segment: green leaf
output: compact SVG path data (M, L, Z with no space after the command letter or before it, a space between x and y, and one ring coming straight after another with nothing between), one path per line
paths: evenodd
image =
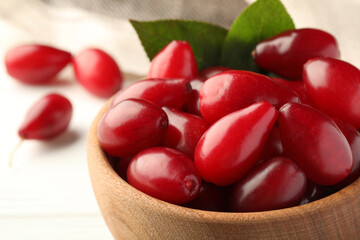
M220 65L222 47L227 31L227 30L221 27L207 23L195 21L175 20L144 21L130 20L130 22L135 29L150 60L162 49L170 42L173 40L186 40L191 45L200 71L207 67L212 66Z
M284 31L294 29L295 26L290 16L283 5L280 0L257 0L257 1L244 10L234 22L226 37L223 48L222 57L222 65L237 69L249 70L258 72L260 71L253 60L251 54L257 43Z

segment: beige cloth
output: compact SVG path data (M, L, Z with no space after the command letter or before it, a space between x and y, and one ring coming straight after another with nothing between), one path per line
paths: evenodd
M62 8L67 7L78 8L116 18L145 20L166 19L192 19L205 21L221 25L225 27L229 27L238 14L249 4L243 0L171 0L116 0L82 0L78 1L68 0L42 0L50 5Z

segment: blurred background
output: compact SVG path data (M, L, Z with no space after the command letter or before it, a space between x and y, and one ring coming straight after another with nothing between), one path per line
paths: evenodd
M47 86L25 86L7 76L3 63L0 63L0 104L1 108L0 143L0 239L112 239L99 212L92 190L87 170L85 147L87 130L96 114L105 103L107 99L99 99L87 92L75 82L72 70L69 66L61 73L57 81ZM113 56L125 74L125 85L145 75L149 66L149 62L134 31L128 22L129 18L140 20L171 19L179 18L200 20L214 23L228 28L237 16L252 0L178 0L174 1L160 0L87 0L0 0L0 61L3 61L4 55L9 48L24 43L38 43L47 44L67 50L74 54L88 47L99 47ZM301 1L285 0L283 2L298 28L307 27L320 28L333 34L338 40L341 52L342 59L360 68L360 0L305 0ZM69 131L57 139L47 142L28 141L23 144L14 156L14 166L10 169L7 164L11 152L19 140L17 134L17 130L29 106L48 92L58 92L68 97L74 105L74 114Z

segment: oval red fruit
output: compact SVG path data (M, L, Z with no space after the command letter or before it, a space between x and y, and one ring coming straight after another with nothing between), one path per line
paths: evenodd
M246 108L230 114L222 118L212 125L204 134L200 140L196 148L194 161L196 166L199 171L201 176L205 181L213 183L220 186L230 185L239 179L254 165L260 154L270 131L276 120L277 116L277 111L270 103L263 101L254 104Z
M360 99L360 70L348 63L340 60L329 58L315 58L310 60L304 65L303 80L307 91L315 106L319 109L331 116L340 118L348 122L358 129L360 128L360 109L359 105Z
M336 124L344 135L348 142L350 146L352 152L353 158L353 166L351 171L349 175L342 181L334 186L332 187L336 189L341 189L347 186L353 182L360 177L360 134L357 129L356 129L348 123L340 119L333 119Z
M256 102L263 100L267 101L272 104L277 108L288 102L298 102L299 100L298 96L291 90L275 83L267 76L251 72L238 70L234 70L218 74L205 81L200 90L200 110L204 119L210 123L212 123L224 116L228 114L248 106Z
M110 97L114 94L121 88L123 80L122 74L116 62L110 55L103 51L99 49L94 48L90 48L82 51L75 56L73 60L74 71L77 81L86 89L93 94L99 97L106 98Z
M333 185L345 179L349 174L353 165L353 159L350 147L346 139L334 122L328 116L317 110L308 106L295 103L290 103L283 106L280 110L278 120L281 138L285 154L302 168L310 180L321 185Z
M29 110L25 117L24 121L20 127L18 133L21 138L26 139L47 140L56 137L62 133L67 129L71 119L72 115L72 104L68 99L61 95L53 93L45 96L36 102Z
M274 157L282 156L283 154L283 148L280 136L280 132L278 126L275 125L271 130L268 137L261 154L257 163L259 163Z
M150 67L148 74L148 78L183 78L189 80L198 77L198 70L196 60L194 54L190 45L188 42L184 41L173 40L167 45L152 59Z
M289 159L281 157L273 158L258 165L236 183L230 201L230 210L237 212L246 212L265 211L285 208L298 205L302 199L306 189L306 177L303 171L293 162Z
M129 184L141 191L151 196L170 203L181 204L188 202L194 199L199 193L201 185L201 180L192 160L185 155L176 150L163 147L156 147L152 148L149 148L137 154L130 162L127 173L127 177Z
M174 79L154 78L150 78L135 82L127 87L119 91L114 97L112 101L110 107L114 106L118 103L129 98L134 98L143 99L151 102L161 107L165 106L178 109L182 107L187 100L192 90L189 81L184 79Z
M5 56L5 66L9 75L23 83L28 84L47 84L52 81L57 74L70 62L72 57L70 53L53 47L43 45L35 44L28 44L22 45L13 48L8 51Z
M168 117L169 124L164 137L162 141L162 145L168 147L176 149L185 154L193 160L194 155L195 147L205 131L207 130L209 126L207 122L201 118L197 116L187 113L185 113L175 109L163 108L166 113Z
M256 46L254 54L254 59L257 65L264 69L272 72L286 78L295 79L302 79L302 69L307 60L316 57L326 57L339 58L340 54L336 39L330 34L321 30L315 29L305 28L303 29L297 29L286 31L261 42Z
M104 151L111 155L122 158L134 155L144 149L155 146L160 143L166 131L168 123L168 119L165 112L159 107L147 101L139 99L129 99L121 102L112 108L105 112L99 122L97 135L99 140L100 145Z

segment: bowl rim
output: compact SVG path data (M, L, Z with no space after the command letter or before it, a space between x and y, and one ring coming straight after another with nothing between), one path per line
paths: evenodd
M228 223L241 222L256 223L265 221L278 220L282 218L288 219L296 216L300 214L310 214L316 211L327 211L335 207L339 207L345 204L347 197L353 195L356 191L360 192L360 177L348 186L324 198L302 205L295 206L287 208L267 211L251 212L220 212L194 209L170 203L157 199L138 190L130 185L117 174L108 160L105 152L101 149L99 141L97 137L97 129L98 123L103 114L108 110L111 99L104 105L96 116L91 125L88 132L87 142L88 166L90 171L90 162L97 161L95 164L101 171L105 175L114 180L109 183L117 194L124 194L133 197L132 201L136 201L140 205L148 209L152 209L162 214L169 215L174 215L181 218L194 219L205 221ZM96 155L95 157L89 155Z

